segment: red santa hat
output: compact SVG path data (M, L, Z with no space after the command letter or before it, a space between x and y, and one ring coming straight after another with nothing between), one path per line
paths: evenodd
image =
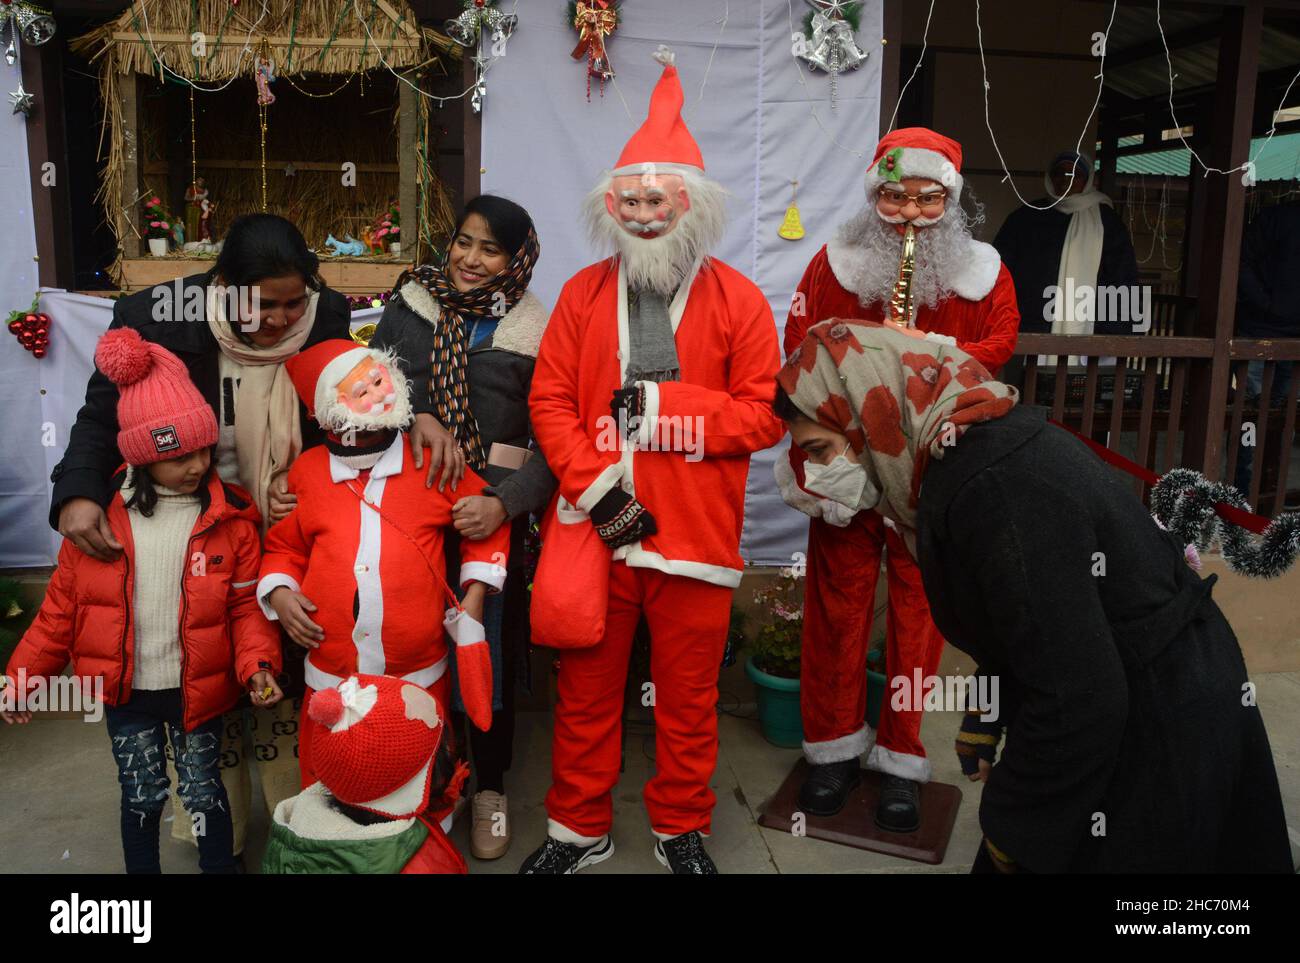
M333 339L320 342L294 355L284 363L298 394L314 419L325 429L338 432L351 428L360 431L382 430L403 427L410 422L412 414L407 380L401 371L395 353L376 351L350 340ZM387 368L393 386L394 395L393 404L383 411L366 413L353 412L338 399L338 388L343 379L367 358Z
M685 170L703 174L704 164L701 152L681 116L684 97L675 63L675 54L662 44L653 56L665 68L651 95L648 118L626 144L613 171L614 176L644 173L648 168L663 173L681 173Z
M951 203L959 202L963 181L961 174L962 149L958 142L927 128L913 127L894 130L881 139L876 149L872 164L866 172L866 189L868 197L874 201L876 192L881 185L890 182L896 183L904 178L925 178L940 184L947 189Z
M315 692L308 703L308 716L320 726L312 735L312 762L316 775L333 796L345 804L394 819L411 818L428 808L435 756L443 736L443 716L437 700L423 687L394 677L355 674L336 687Z

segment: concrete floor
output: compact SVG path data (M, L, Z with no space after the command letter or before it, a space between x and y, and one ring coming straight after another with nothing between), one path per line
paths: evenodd
M121 871L116 774L103 724L59 719L0 729L0 865L8 873L115 873ZM757 815L798 758L798 750L775 749L762 738L751 707L741 706L735 714L722 714L719 765L711 783L718 798L709 850L723 873L965 873L980 841L977 817L981 786L962 778L951 745L960 719L957 713L926 713L922 734L931 751L935 780L960 785L963 798L945 862L935 867L758 827ZM470 860L472 873L511 873L545 835L544 797L550 774L550 718L546 712L520 712L513 768L507 779L514 839L506 857L489 863ZM614 794L616 856L585 873L663 873L652 852L652 841L640 791L653 768L654 734L647 724L629 724L625 772ZM1274 673L1257 677L1259 699L1269 732L1291 831L1293 855L1300 862L1300 673ZM196 849L163 836L162 865L167 873L197 873ZM252 872L258 867L268 825L257 780L246 862ZM460 819L452 835L458 846L467 853L468 819Z

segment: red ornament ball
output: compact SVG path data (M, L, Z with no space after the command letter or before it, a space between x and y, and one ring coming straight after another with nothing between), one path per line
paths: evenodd
M21 319L15 319L9 323L8 326L9 331L17 336L23 329L23 323Z
M36 358L43 358L47 353L46 347L42 346L37 346L31 351Z

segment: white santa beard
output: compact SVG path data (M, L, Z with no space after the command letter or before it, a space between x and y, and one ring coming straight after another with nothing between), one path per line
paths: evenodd
M652 239L635 235L622 226L621 219L611 216L606 206L606 194L611 188L612 178L607 174L584 200L583 209L589 235L598 251L615 251L623 261L629 288L650 289L667 296L677 289L697 262L709 256L721 239L725 227L724 204L725 193L719 185L700 174L688 172L682 174L690 207L675 217L675 228Z
M873 203L838 229L837 239L840 244L853 249L851 277L838 279L856 295L864 306L888 303L897 280L901 256L902 239L893 223L880 216ZM916 254L911 289L915 304L933 308L953 293L953 279L957 278L971 256L970 249L973 239L960 207L950 204L943 216L916 231Z

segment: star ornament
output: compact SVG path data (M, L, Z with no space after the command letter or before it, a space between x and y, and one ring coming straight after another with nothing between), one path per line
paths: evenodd
M29 118L35 102L34 96L24 90L20 84L16 91L10 92L9 96L14 114L22 113Z

